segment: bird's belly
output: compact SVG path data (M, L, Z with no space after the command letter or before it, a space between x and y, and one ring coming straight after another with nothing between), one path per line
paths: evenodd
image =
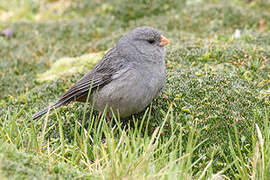
M143 110L148 106L158 93L158 91L162 88L164 84L162 80L158 78L144 77L136 72L128 71L123 74L105 86L98 90L95 96L94 100L95 106L94 104L95 109L102 112L106 107L110 116L112 110L117 116L119 112L120 117L126 117L130 115L135 114Z

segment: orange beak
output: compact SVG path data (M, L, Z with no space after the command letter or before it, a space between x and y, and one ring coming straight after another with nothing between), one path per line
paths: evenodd
M167 45L170 41L165 37L161 35L161 41L159 45L162 46L163 46Z

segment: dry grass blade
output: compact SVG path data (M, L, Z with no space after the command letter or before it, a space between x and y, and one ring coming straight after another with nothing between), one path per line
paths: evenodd
M156 128L152 136L149 144L147 148L147 152L149 152L153 144L158 132L160 127L156 127Z
M162 171L163 172L170 167L170 164L166 166L159 171L154 177L157 177L162 175ZM173 161L175 162L172 163L176 163L186 157L190 155L190 153L186 154L179 158Z
M40 145L39 149L40 153L39 151L40 155L42 152L42 148L44 139L47 126L49 116L50 112L50 106L49 104L48 111L46 114L46 117L45 118L43 127L40 140Z
M261 150L262 156L262 171L261 174L262 172L261 176L263 179L264 175L264 143L263 139L262 134L257 124L256 125L256 129L258 134L258 138Z
M256 169L259 156L259 148L258 141L256 144L255 151L252 164L253 164L253 171L251 176L251 180L255 180L256 174Z
M201 180L204 176L207 170L210 166L211 165L213 160L211 159L207 166L205 168L198 180Z

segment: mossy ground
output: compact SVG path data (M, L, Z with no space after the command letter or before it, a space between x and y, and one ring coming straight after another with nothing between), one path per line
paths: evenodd
M184 177L188 179L210 178L219 173L229 178L261 177L267 179L270 175L269 127L270 51L270 2L266 0L254 0L250 2L239 0L226 1L218 0L201 0L179 1L175 0L131 1L120 0L112 1L88 1L84 0L74 1L8 1L0 0L0 29L11 28L15 30L13 38L0 37L0 111L1 115L0 128L0 162L1 166L0 177L17 179L24 178L30 179L35 178L106 178L110 179L125 178L150 179L156 177L163 179L180 179ZM136 115L133 120L119 124L116 117L116 123L107 125L97 113L90 115L91 109L80 103L74 103L60 109L57 116L52 114L48 119L42 118L35 122L31 121L31 115L55 100L71 85L85 73L83 72L61 76L53 81L39 82L38 75L50 69L53 63L64 57L77 57L88 53L105 51L112 47L123 34L136 27L144 25L157 27L171 42L167 49L166 61L168 72L166 89L152 104L150 113ZM264 139L264 149L257 150L261 141L254 124L258 124ZM241 32L239 37L235 36L237 29Z

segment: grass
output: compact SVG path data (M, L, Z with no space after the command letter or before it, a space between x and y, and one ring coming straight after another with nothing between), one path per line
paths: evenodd
M255 0L249 3L241 0L224 1L220 0L182 1L171 0L161 1L148 1L138 0L127 3L123 0L112 1L87 1L83 0L73 1L49 0L40 2L35 0L13 1L0 1L0 29L11 28L15 30L15 36L10 39L0 36L0 170L0 178L8 179L169 179L268 179L270 170L269 138L270 133L269 116L270 111L269 92L270 24L269 1L263 0ZM89 107L79 103L74 103L58 110L56 115L44 117L34 122L31 118L33 114L53 101L88 70L84 68L73 74L64 74L51 81L40 82L38 79L42 73L52 71L56 61L65 57L78 57L90 53L101 53L112 47L122 35L136 26L149 25L158 28L172 41L167 50L166 62L168 71L166 87L162 93L147 110L127 121L122 121L115 117L108 124L104 114L98 114ZM237 28L241 31L240 37L232 37Z

